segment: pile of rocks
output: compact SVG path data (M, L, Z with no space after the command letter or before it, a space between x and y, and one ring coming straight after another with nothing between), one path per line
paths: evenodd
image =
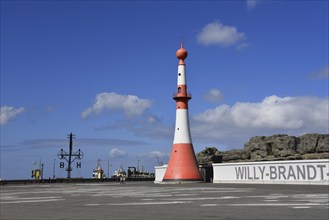
M252 138L244 145L244 149L239 150L221 151L214 147L208 147L204 150L196 154L197 159L199 163L209 163L232 162L255 161L263 161L286 160L318 159L329 159L329 134L306 134L299 137L291 136L284 134L277 134L279 135L267 136L257 136Z

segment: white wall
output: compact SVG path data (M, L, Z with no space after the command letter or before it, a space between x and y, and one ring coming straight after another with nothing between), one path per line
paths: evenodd
M214 175L213 180L214 183L259 183L282 184L314 184L329 185L329 159L322 159L320 160L309 160L287 161L256 162L240 163L227 163L213 164Z
M159 166L155 166L155 179L154 183L158 183L162 182L164 176L168 165L166 163L165 165Z

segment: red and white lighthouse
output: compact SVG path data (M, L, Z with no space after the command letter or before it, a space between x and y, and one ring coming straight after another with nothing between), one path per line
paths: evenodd
M191 94L187 92L186 73L186 66L184 61L188 55L187 51L183 47L183 43L181 43L181 48L177 50L176 55L179 60L178 69L177 91L175 93L173 98L176 102L176 119L174 139L170 159L163 180L165 182L169 182L197 181L199 182L204 180L199 170L194 150L193 148L189 124L188 102L191 98Z

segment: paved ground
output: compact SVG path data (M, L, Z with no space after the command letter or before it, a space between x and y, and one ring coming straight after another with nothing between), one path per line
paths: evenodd
M282 185L218 184L205 183L195 184L164 185L154 184L149 182L131 182L121 185L119 183L67 184L9 185L1 186L0 215L0 220L23 219L82 219L192 219L226 219L230 220L237 219L308 219L312 220L329 219L329 186Z

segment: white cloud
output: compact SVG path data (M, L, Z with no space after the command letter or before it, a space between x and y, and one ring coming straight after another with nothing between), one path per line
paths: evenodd
M153 158L157 158L157 159L165 157L168 157L169 155L170 154L159 151L153 151L149 153L148 156L148 157Z
M167 163L168 163L168 162L170 155L169 153L166 153L158 151L153 151L148 154L148 156L149 158L156 159L156 165L158 165L159 166L164 164L164 162Z
M119 158L123 157L127 155L127 152L123 150L121 150L117 148L112 148L114 149L111 149L110 153L110 157L115 158Z
M198 42L204 45L213 45L226 46L237 45L238 48L242 48L244 46L239 46L240 44L246 46L247 44L245 43L246 37L245 33L241 32L238 32L236 27L232 26L229 26L225 25L218 21L217 21L210 23L203 27L201 31L197 36L197 38Z
M94 104L81 113L81 117L83 118L87 118L89 116L93 114L100 114L106 110L113 111L117 110L122 111L127 116L132 116L141 115L145 110L149 108L152 104L150 100L143 99L139 99L137 96L131 95L123 95L112 92L110 93L101 93L97 95Z
M145 162L151 162L153 166L156 165L163 165L163 164L168 162L170 155L171 154L159 151L154 151L150 152L144 153L137 155L137 157L142 159L144 163Z
M9 120L13 119L19 114L25 111L25 109L23 108L16 108L8 106L1 106L0 111L0 124L1 126L6 124Z
M248 11L249 10L253 10L256 6L260 4L261 1L259 0L247 0L246 2Z
M242 50L246 48L250 47L250 44L246 42L242 42L240 43L236 46L237 51L238 50Z
M223 99L223 95L220 90L216 89L212 89L206 93L203 97L206 101L211 102L218 102Z
M121 119L113 123L97 128L97 130L125 130L130 132L136 136L148 137L148 138L160 140L158 139L166 139L170 137L172 137L173 133L174 125L166 125L161 119L156 116L152 114L147 113L140 116L141 117L137 117L126 119L128 118Z
M277 133L287 133L293 135L299 135L303 133L328 133L329 113L329 102L328 97L324 98L312 97L280 97L273 95L266 98L260 102L250 103L252 102L238 102L231 106L227 105L221 105L215 108L196 115L192 118L193 122L192 135L200 139L210 139L216 142L229 143L238 143L240 148L246 140L253 136L260 135L267 135Z
M329 77L329 66L325 66L325 67L317 71L311 73L310 75L311 79L319 80L324 79L328 79Z

